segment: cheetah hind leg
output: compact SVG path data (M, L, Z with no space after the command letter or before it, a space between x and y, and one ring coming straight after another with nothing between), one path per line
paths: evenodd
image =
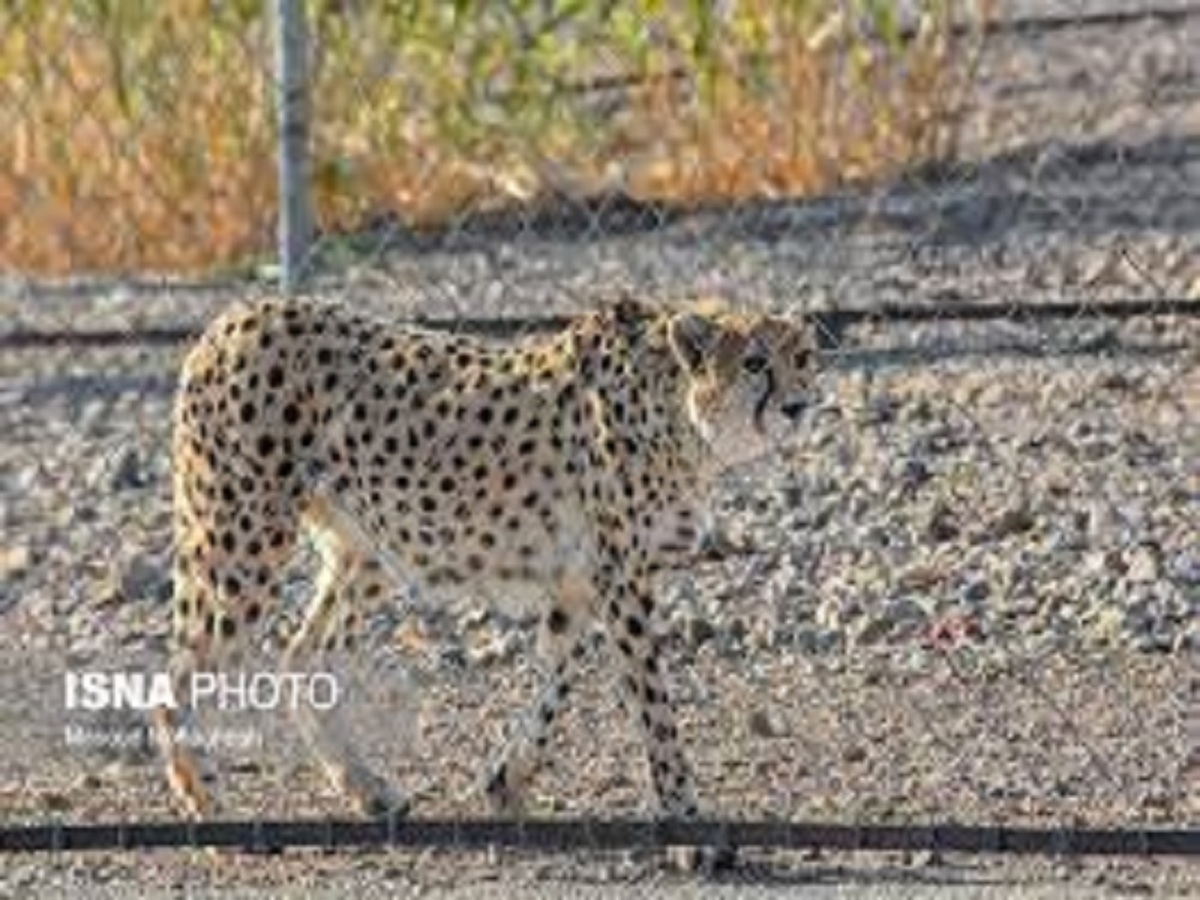
M158 707L150 711L151 733L164 761L167 780L172 793L186 816L194 820L215 815L218 807L216 799L217 765L205 746L203 726L191 702L193 677L198 673L216 673L238 663L243 657L243 638L232 634L231 617L223 611L216 582L193 576L187 565L177 558L174 570L174 622L171 654L168 666L176 705Z
M187 707L173 708L163 706L153 709L150 716L153 737L163 760L167 779L171 792L187 817L196 821L212 816L215 811L214 795L211 787L215 779L215 772L209 759L181 739L196 728L195 714ZM175 696L187 696L183 686L190 684L191 674L200 670L194 651L180 648L172 657L170 672Z
M315 592L299 628L288 644L284 659L284 670L296 672L313 662L319 669L328 662L332 653L352 649L358 625L365 612L365 603L387 592L389 585L384 571L376 561L355 555L333 534L326 532L317 535L322 561ZM402 817L409 811L409 802L404 794L368 766L345 736L350 733L341 716L340 703L331 709L319 710L301 703L292 711L297 727L333 787L347 797L362 814L372 817Z

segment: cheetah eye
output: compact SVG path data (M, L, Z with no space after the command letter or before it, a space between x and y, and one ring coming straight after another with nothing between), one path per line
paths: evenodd
M765 355L756 353L744 357L742 365L745 372L752 374L757 374L762 372L767 368L768 360Z

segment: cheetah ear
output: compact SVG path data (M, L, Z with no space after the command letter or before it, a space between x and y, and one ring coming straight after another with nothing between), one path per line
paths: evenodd
M636 324L651 317L652 313L647 305L632 296L622 296L612 307L614 317L619 324L625 326Z
M670 342L674 351L687 370L694 373L699 371L716 346L719 335L719 328L713 320L703 315L688 312L680 314L672 318L669 327Z

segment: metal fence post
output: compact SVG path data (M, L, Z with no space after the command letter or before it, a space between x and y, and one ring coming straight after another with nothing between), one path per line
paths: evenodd
M288 293L297 288L303 279L306 260L312 242L314 229L310 189L309 138L310 134L307 53L308 31L303 0L270 0L274 14L275 38L276 110L278 129L279 220L278 231L280 277L283 290Z

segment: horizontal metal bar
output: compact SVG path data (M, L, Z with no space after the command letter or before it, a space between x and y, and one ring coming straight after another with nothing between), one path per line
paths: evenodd
M1048 828L960 825L867 825L773 821L702 820L690 821L620 820L299 820L48 824L0 828L0 853L133 850L186 847L237 848L262 851L288 848L358 846L426 847L470 849L497 846L549 851L685 847L770 847L788 849L818 848L851 851L930 851L967 853L1096 856L1200 856L1200 830L1184 828Z
M1200 318L1200 300L1177 298L1140 298L1121 300L1001 304L997 303L941 305L919 304L885 304L870 308L852 308L816 311L808 315L829 346L834 347L846 329L865 324L960 322L1011 322L1102 319L1126 320L1140 318L1172 316ZM198 327L158 327L132 329L14 329L0 335L0 351L65 347L95 348L176 345L199 337ZM549 316L541 317L505 317L415 318L408 322L431 330L459 332L504 339L559 330L571 321L571 316Z
M1017 17L994 16L983 24L985 33L1026 35L1094 28L1117 28L1154 22L1164 25L1180 25L1190 18L1200 16L1200 5L1192 4L1182 6L1172 5L1153 6L1144 4L1136 4L1125 8L1050 15L1036 15ZM968 33L972 26L964 25L956 29Z

